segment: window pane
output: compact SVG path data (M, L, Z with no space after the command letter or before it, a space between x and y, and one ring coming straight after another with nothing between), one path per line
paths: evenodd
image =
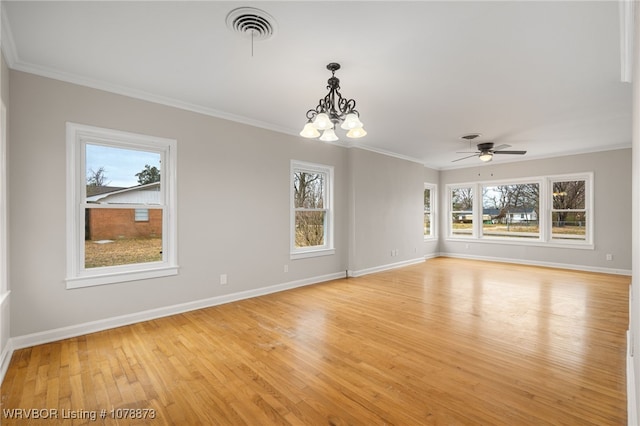
M530 238L539 238L539 184L535 183L525 184L497 185L483 187L483 235L491 236Z
M557 181L553 183L553 209L585 209L585 180L579 180L577 181Z
M294 208L306 208L311 209L315 208L320 209L324 208L324 198L325 194L324 182L325 180L324 173L316 173L302 172L294 172Z
M85 268L90 268L162 261L162 229L163 215L161 209L148 209L149 220L144 222L136 221L136 209L100 208L86 208L85 213Z
M431 234L431 189L425 189L424 192L424 236L430 236Z
M326 211L295 211L295 243L296 247L300 247L321 246L325 244L325 225Z
M161 157L160 153L87 144L85 162L86 190L87 202L109 204L117 203L122 204L161 204L160 195L160 169Z
M148 221L149 219L149 209L135 209L135 221Z
M451 190L452 234L455 235L470 235L473 231L473 193L472 188L456 188Z
M586 240L586 211L560 211L552 212L552 239L573 240Z

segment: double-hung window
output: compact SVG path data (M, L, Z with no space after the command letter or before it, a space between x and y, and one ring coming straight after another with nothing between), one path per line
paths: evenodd
M590 241L591 236L590 229L591 220L590 216L591 192L590 188L591 184L590 176L579 176L567 176L550 178L550 215L551 229L550 236L552 241L567 243L585 242Z
M450 236L455 237L471 237L474 233L474 190L473 186L461 186L457 187L451 187L449 193L449 207L450 211L449 220Z
M68 248L67 273L67 289L172 275L177 274L176 201L176 140L117 131L71 123L67 123L67 244Z
M333 167L317 164L307 163L293 160L291 164L291 259L335 254L333 243Z
M436 204L436 185L427 183L424 183L424 239L432 239L436 238L435 220Z

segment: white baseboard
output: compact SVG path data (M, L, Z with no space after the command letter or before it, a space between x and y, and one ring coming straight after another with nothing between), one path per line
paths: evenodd
M634 362L633 364L634 359L632 355L632 350L631 346L633 343L630 338L630 331L627 331L627 353L626 362L627 406L627 412L628 426L637 426L638 424L636 401L635 373Z
M0 385L2 384L5 375L8 369L14 350L11 339L10 338L0 354Z
M373 273L385 271L398 268L415 264L421 263L425 261L425 257L417 258L399 262L379 266L360 270L348 270L347 273L349 277L357 277Z
M19 349L87 334L177 314L264 295L341 278L345 278L345 272L339 272L285 283L252 290L243 291L155 309L79 324L11 338L9 344L11 351Z
M483 256L470 255L455 253L442 252L437 255L432 257L446 257L497 262L508 263L532 266L539 266L553 268L574 270L588 272L592 272L619 275L631 276L632 270L597 267L582 265L569 264L529 260L508 258L504 258Z

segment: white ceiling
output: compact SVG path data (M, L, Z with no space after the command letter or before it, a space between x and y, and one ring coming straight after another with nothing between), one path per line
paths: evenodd
M356 141L356 145L414 160L438 169L479 165L477 157L454 163L470 145L458 137L475 131L484 134L477 142L491 141L529 152L526 156L495 156L494 163L619 148L631 146L631 84L621 82L620 15L617 1L554 1L443 2L427 1L327 1L241 2L201 1L111 2L3 1L2 45L11 68L147 99L296 135L305 123L305 115L326 93L327 63L339 61L342 95L355 99L368 135ZM251 40L229 30L224 19L232 9L243 6L257 7L271 14L277 22L277 33L269 40L255 42L251 57ZM354 143L343 136L340 144Z

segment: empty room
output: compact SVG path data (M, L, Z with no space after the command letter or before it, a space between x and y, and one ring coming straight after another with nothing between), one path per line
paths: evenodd
M635 1L53 1L0 1L0 424L14 425L630 425L638 426L640 326L639 262L640 236L640 34L640 5Z

